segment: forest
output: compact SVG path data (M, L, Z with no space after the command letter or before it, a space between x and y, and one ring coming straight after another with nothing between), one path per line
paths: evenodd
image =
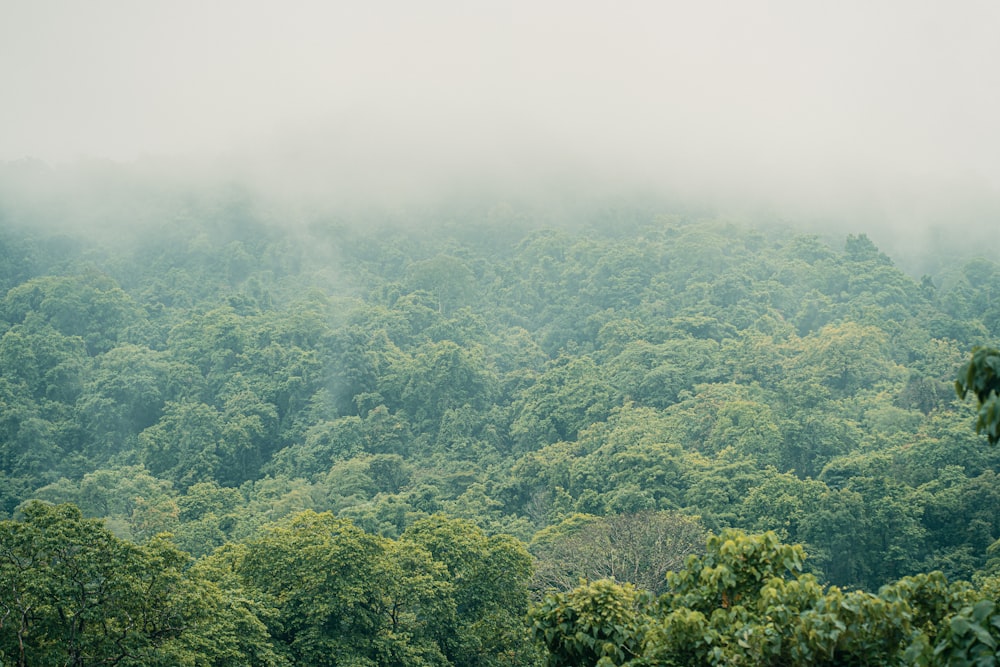
M470 203L387 213L287 211L237 186L193 192L165 190L111 213L0 201L0 665L514 666L995 664L1000 655L1000 449L977 430L977 401L957 397L955 381L973 349L1000 341L1000 263L973 253L938 258L922 276L902 269L861 230L834 235L620 201L557 220L518 202Z

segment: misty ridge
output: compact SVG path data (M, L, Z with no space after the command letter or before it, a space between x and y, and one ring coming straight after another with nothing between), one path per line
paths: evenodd
M583 228L618 217L634 227L664 219L716 219L751 227L817 234L836 247L850 233L865 233L911 275L938 274L951 262L975 257L994 258L1000 249L995 229L1000 210L983 192L932 192L895 193L895 200L851 193L822 204L793 197L782 200L704 189L660 183L587 169L534 145L536 160L509 148L478 164L426 145L420 149L437 160L435 164L367 154L357 141L336 143L327 136L325 145L300 138L276 148L214 159L148 157L129 162L93 159L51 165L40 160L24 159L0 163L0 222L6 226L44 230L114 244L141 237L148 230L179 224L195 228L200 218L218 225L220 212L234 231L242 224L264 225L299 239L309 225L335 223L355 228L418 228L443 224L470 228L497 225L504 216L519 229ZM344 147L335 156L321 145Z
M934 253L996 252L992 230L1000 214L1000 138L994 127L1000 104L996 74L998 9L980 1L947 11L930 1L806 7L792 1L629 4L552 2L499 8L438 0L415 7L390 1L355 7L304 0L293 9L225 1L201 8L188 1L169 8L112 1L89 9L61 0L19 8L0 28L0 74L14 93L0 111L0 204L13 224L20 214L85 231L141 226L169 201L207 202L224 191L252 202L256 215L288 229L323 216L380 218L417 226L463 206L481 210L508 205L544 225L582 224L595 209L640 206L657 214L722 218L752 225L791 225L840 243L847 233L865 233L912 273L936 272Z

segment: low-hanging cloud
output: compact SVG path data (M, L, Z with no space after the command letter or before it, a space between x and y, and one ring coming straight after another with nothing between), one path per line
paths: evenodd
M990 219L1000 207L1000 79L999 4L973 1L947 5L926 1L807 3L788 0L736 2L509 2L437 0L421 3L235 2L134 3L128 0L38 0L8 5L0 30L0 77L7 93L0 109L0 160L34 156L55 164L92 156L130 162L145 155L199 161L285 194L378 200L477 187L518 192L573 182L587 189L655 191L771 210L784 217L880 219L895 226Z

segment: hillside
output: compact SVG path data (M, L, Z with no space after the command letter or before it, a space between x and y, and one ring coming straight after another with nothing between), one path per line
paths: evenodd
M462 650L528 651L496 627L516 627L528 599L494 600L496 624L448 645L423 624L446 589L453 606L434 626L461 634L457 618L483 602L483 588L462 591L451 578L471 562L508 562L509 592L573 587L580 579L614 575L654 591L689 553L703 553L705 533L737 528L805 546L805 568L821 583L872 590L909 575L940 569L951 581L996 574L1000 520L999 451L973 432L974 409L956 399L953 382L971 347L1000 339L1000 265L976 257L948 264L940 275L908 276L863 233L845 235L834 246L818 235L646 209L611 208L557 223L517 206L459 207L405 216L305 216L291 222L242 192L165 197L154 215L105 236L51 224L52 211L5 208L0 250L0 510L6 518L42 517L29 500L74 504L101 524L64 516L131 548L198 557L194 571L219 586L260 585L254 601L280 656L310 664L331 647L289 606L315 603L278 599L296 577L279 560L300 550L324 559L369 550L376 571L358 571L359 586L392 579L422 611L406 621L412 661L472 664ZM600 541L655 556L628 569L585 547ZM299 525L310 525L316 543L297 544ZM466 550L452 562L445 546L455 540ZM635 518L657 536L636 537Z

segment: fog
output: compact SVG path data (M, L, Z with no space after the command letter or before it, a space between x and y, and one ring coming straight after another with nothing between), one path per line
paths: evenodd
M278 196L318 202L392 204L475 191L501 197L653 194L741 216L780 219L853 231L874 228L886 239L922 235L932 227L990 230L1000 211L1000 5L989 1L948 3L913 0L822 3L791 0L732 2L494 2L483 0L408 2L241 1L7 0L0 25L0 74L5 96L0 108L0 161L36 158L64 171L102 160L160 166L192 178L231 178Z

